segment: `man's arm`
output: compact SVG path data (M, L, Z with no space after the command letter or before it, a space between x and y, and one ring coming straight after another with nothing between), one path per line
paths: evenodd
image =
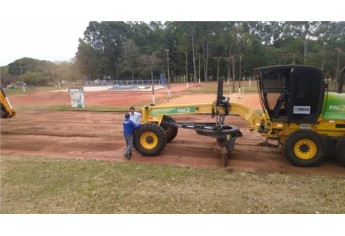
M131 126L135 129L139 127L140 127L140 123L138 124L137 124L131 120L130 121Z

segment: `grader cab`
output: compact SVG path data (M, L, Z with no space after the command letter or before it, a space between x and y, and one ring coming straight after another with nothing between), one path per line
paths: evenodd
M274 66L258 68L259 78L259 93L262 106L266 116L265 128L259 132L268 139L275 139L283 146L285 156L293 165L300 166L313 166L321 164L327 156L336 155L340 162L345 166L345 94L341 93L329 92L321 70L315 67L303 65L281 65L279 66Z

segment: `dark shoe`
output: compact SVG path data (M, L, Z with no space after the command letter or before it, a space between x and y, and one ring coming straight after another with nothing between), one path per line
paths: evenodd
M132 156L132 153L130 153L129 156Z

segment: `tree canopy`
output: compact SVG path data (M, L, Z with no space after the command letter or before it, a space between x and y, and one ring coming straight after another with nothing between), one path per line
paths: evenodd
M247 77L253 75L253 69L257 67L278 64L304 64L313 65L324 70L324 72L332 77L336 76L337 64L345 65L345 57L341 48L345 48L345 22L294 21L290 22L253 21L245 22L223 22L219 21L211 22L184 22L180 21L166 22L95 22L91 21L84 33L85 37L80 40L76 59L80 67L81 72L91 80L104 78L115 79L144 79L150 77L149 73L152 63L147 63L142 59L154 54L156 59L154 65L156 72L166 73L168 61L170 70L176 78L188 75L188 81L196 81L200 74L201 80L215 79L217 72L221 76ZM169 49L169 61L167 57L166 49Z
M78 68L77 64L74 62L66 62L54 63L49 61L33 59L33 58L24 57L16 60L5 67L1 67L1 85L6 86L11 83L16 82L25 83L30 86L59 86L64 83L81 80L81 75Z

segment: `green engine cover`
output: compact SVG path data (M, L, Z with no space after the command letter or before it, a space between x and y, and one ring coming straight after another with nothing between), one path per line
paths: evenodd
M324 98L324 102L323 109L324 113L323 114L323 119L328 120L345 120L345 93L339 93L329 92L327 96L327 93Z

